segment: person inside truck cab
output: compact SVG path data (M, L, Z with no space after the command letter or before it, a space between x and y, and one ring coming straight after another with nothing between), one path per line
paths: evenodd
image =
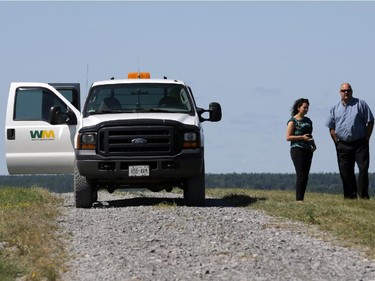
M161 107L170 107L174 108L176 107L178 108L185 107L181 100L180 91L180 89L174 88L175 89L171 89L165 97L161 98L161 99L158 106Z
M117 98L115 97L113 92L112 92L110 97L105 98L101 103L99 109L99 111L114 110L119 110L122 108L121 104Z

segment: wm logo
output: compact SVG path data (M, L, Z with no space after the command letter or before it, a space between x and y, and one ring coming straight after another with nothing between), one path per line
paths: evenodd
M52 130L46 131L48 130L42 130L38 131L30 131L30 135L32 140L53 140L55 138L54 131Z

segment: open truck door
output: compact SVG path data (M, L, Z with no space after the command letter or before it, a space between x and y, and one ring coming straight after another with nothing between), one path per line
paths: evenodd
M35 83L11 83L9 92L6 116L5 138L6 162L9 174L72 174L74 169L74 139L76 131L77 123L80 117L79 106L80 108L80 93L79 84L75 83L74 84L62 83L57 84Z

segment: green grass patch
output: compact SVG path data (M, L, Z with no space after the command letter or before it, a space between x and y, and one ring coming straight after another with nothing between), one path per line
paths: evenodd
M269 190L235 189L210 189L206 191L208 195L225 199L230 201L237 206L245 206L256 209L265 211L270 215L289 219L302 222L311 225L317 226L319 230L326 232L334 236L341 245L354 247L359 249L371 258L375 258L375 218L374 214L375 206L375 200L371 198L370 200L344 200L342 195L336 195L320 193L306 193L304 203L297 203L295 200L295 192L291 191Z
M57 205L59 204L59 200L46 190L39 188L9 188L0 188L0 280L14 280L18 277L23 276L25 280L57 280L65 257L63 246L56 237L57 230L56 219L58 215Z

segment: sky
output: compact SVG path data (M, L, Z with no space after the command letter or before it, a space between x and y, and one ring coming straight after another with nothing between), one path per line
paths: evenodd
M331 106L340 100L339 89L341 82L351 82L354 96L366 101L375 115L375 97L373 85L375 76L375 2L368 1L362 2L250 1L201 1L93 2L86 1L38 2L10 2L0 2L0 94L0 135L0 175L8 175L5 159L5 114L10 82L77 82L81 84L81 92L83 101L92 82L112 78L125 78L128 72L149 71L152 78L167 78L183 80L191 86L198 106L207 109L210 102L220 102L223 112L223 119L218 123L204 122L206 173L295 173L290 156L290 143L286 141L286 124L290 116L290 110L295 100L302 97L310 99L309 117L313 122L314 130L313 135L318 148L314 154L311 173L338 173L335 148L325 125ZM370 172L375 172L375 134L370 141Z

